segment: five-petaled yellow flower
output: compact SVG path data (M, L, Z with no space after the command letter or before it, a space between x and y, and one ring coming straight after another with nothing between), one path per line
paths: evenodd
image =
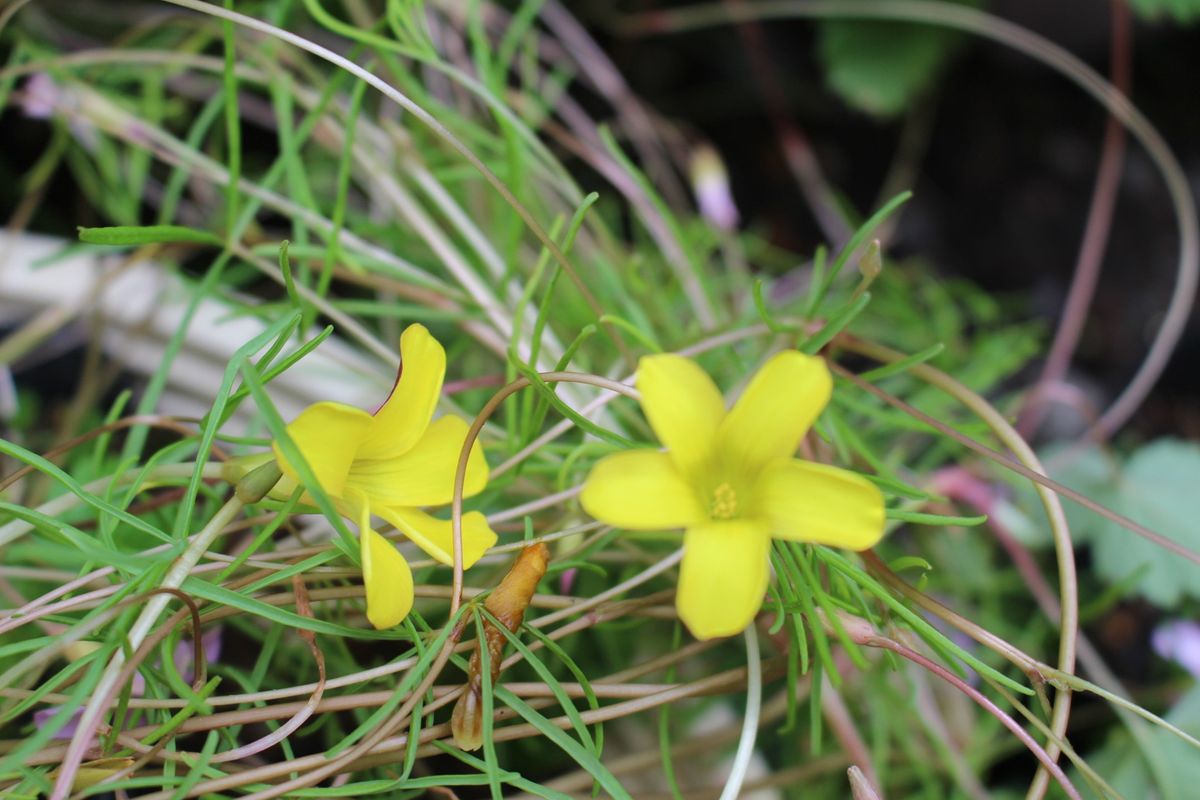
M833 382L824 360L792 350L775 355L756 374L732 409L726 412L723 396L707 374L694 362L672 353L641 358L636 380L646 418L667 451L630 450L605 457L595 465L581 492L583 509L600 521L629 530L685 529L683 558L677 594L678 613L693 635L701 639L732 635L744 629L761 607L769 576L769 549L772 537L862 550L873 546L883 535L884 507L881 492L863 477L843 469L793 458L800 441L830 399Z
M324 401L306 408L286 429L340 514L355 520L360 527L360 548L369 620L378 630L392 627L405 618L413 603L414 591L410 568L396 548L371 527L371 515L382 517L439 562L453 564L452 523L426 514L420 507L448 504L452 500L455 472L469 425L460 417L446 416L432 420L445 372L445 351L424 327L416 323L405 330L400 340L401 370L390 397L373 415L352 406ZM463 515L462 559L464 567L472 566L498 538L478 511ZM475 495L487 485L488 465L476 441L469 456L463 496ZM286 481L297 482L299 477L276 443L273 449Z

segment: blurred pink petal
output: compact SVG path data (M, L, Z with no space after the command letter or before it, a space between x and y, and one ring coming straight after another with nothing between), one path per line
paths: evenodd
M49 74L42 72L33 74L24 84L22 99L20 105L22 110L28 117L36 119L49 119L59 107L62 101L62 90Z
M739 221L739 214L733 198L726 169L718 153L712 148L706 145L702 145L693 152L690 168L691 181L701 215L716 228L728 232L735 230Z
M67 722L51 738L69 740L74 736L83 708L81 707L76 709ZM61 709L57 706L52 706L34 711L33 719L35 726L39 729L45 727L53 716Z
M20 104L22 111L29 117L35 119L49 119L56 116L65 119L76 141L90 151L94 151L99 144L99 135L95 125L83 115L83 101L79 92L59 84L48 73L35 73L24 83Z
M1152 645L1155 652L1163 658L1175 662L1189 672L1194 677L1200 680L1200 623L1189 620L1175 620L1159 626L1152 634Z
M562 594L566 595L570 594L578 572L577 568L572 567L565 570L560 574L559 583Z
M936 471L931 486L932 490L949 498L961 501L973 507L982 513L991 514L997 499L995 491L989 483L975 476L967 470L960 467L949 467Z
M174 665L186 683L191 683L195 676L193 656L194 652L193 644L191 639L181 639L176 646L173 656ZM202 633L201 642L207 665L218 661L221 653L222 645L222 629L217 626Z

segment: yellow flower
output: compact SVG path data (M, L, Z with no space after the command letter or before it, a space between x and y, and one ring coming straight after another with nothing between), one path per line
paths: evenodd
M413 583L410 568L396 548L371 527L371 515L382 517L439 562L453 564L452 523L432 517L419 508L451 503L457 462L469 427L463 419L451 415L432 420L445 372L445 351L424 327L415 323L405 330L400 340L401 370L390 397L373 415L352 406L324 401L306 408L286 429L338 512L359 524L361 556L369 620L378 630L395 626L407 615L413 603ZM463 516L462 561L469 568L497 539L481 513L471 511ZM463 496L481 492L488 480L488 466L477 441L469 454ZM286 481L299 482L298 474L275 443L274 452Z
M636 381L647 420L667 451L630 450L605 457L595 465L581 492L583 509L600 521L629 530L685 529L684 550L676 606L681 618L696 638L704 639L740 633L760 609L768 581L770 538L819 543L859 550L873 546L883 534L884 508L881 492L865 478L846 470L792 458L798 444L830 399L833 381L823 359L785 350L770 359L752 379L742 396L728 413L719 389L694 361L670 353L641 358Z

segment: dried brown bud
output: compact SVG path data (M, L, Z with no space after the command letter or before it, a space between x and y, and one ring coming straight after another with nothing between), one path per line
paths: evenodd
M545 544L537 543L523 549L513 566L486 600L484 607L511 632L515 632L520 626L538 583L545 574L549 558L549 550ZM455 743L464 750L476 750L482 745L482 721L483 707L480 645L478 641L469 662L467 682L452 714L451 727ZM488 618L483 621L484 637L488 652L491 680L494 687L499 675L506 637Z

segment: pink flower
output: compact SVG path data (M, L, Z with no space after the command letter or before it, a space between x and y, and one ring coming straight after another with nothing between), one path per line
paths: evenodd
M99 144L99 134L92 122L85 118L82 112L84 99L78 91L57 83L48 73L35 73L24 83L20 103L21 110L29 117L35 119L50 119L57 116L66 120L68 126L78 143L93 152Z
M34 119L49 119L61 107L63 100L63 91L48 73L40 72L30 76L23 86L23 94L20 106L25 115Z
M701 215L712 225L722 231L730 232L736 229L739 221L739 214L732 195L726 169L718 153L712 148L706 145L700 145L692 154L690 169L690 177Z
M1200 623L1190 620L1174 620L1158 627L1152 634L1152 647L1160 657L1174 662L1185 669L1194 677L1200 680Z

